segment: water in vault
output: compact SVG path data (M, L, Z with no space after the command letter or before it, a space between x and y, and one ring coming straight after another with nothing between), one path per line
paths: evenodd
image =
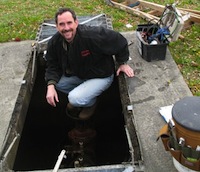
M48 105L45 98L46 92L46 86L44 80L44 66L38 66L38 72L32 96L22 134L14 166L14 170L35 170L52 169L54 166L61 151L69 141L67 133L74 127L74 120L73 120L66 116L65 112L66 102L66 98L63 94L59 94L60 102L55 108ZM95 166L104 165L120 164L126 161L130 158L128 145L126 135L124 128L124 121L120 99L117 80L114 81L112 85L101 97L95 113L93 117L93 124L97 134L95 140Z

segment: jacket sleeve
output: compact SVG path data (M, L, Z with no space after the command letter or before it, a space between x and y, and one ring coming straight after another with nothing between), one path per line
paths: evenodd
M59 47L57 47L55 42L53 41L55 40L50 40L48 44L47 52L46 56L47 62L47 66L45 74L45 79L47 83L47 85L54 84L56 84L59 80L61 76L62 72L59 61L58 54L56 50Z
M118 32L100 27L97 35L96 42L95 40L96 44L95 46L98 46L101 52L105 53L107 55L114 55L116 60L118 63L122 63L128 61L129 57L129 54L128 43L126 39L123 35Z

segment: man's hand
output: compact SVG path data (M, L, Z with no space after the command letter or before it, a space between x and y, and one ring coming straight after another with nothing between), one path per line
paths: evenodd
M59 102L58 97L58 95L55 89L55 86L53 85L48 85L47 87L47 91L46 98L48 103L53 106L56 107L56 103Z
M116 73L117 77L120 73L120 72L124 72L128 77L133 77L134 76L134 72L132 68L127 64L123 64L121 65L120 65Z

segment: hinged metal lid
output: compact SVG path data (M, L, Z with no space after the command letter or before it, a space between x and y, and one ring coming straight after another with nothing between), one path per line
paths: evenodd
M36 37L37 49L38 53L42 53L46 50L48 41L57 31L56 27L55 22L52 18L51 20L44 20L44 21L41 25L39 29ZM79 24L85 24L91 26L100 26L113 30L112 22L110 17L109 17L104 14L98 14L100 15L90 16L77 16L77 18L79 22Z

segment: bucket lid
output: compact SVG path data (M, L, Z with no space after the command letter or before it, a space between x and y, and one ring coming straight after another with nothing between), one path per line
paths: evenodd
M198 131L199 133L200 129L200 97L196 96L191 96L193 97L186 97L180 100L175 103L172 109L172 116L175 121L180 125L185 128L190 129L188 130Z

